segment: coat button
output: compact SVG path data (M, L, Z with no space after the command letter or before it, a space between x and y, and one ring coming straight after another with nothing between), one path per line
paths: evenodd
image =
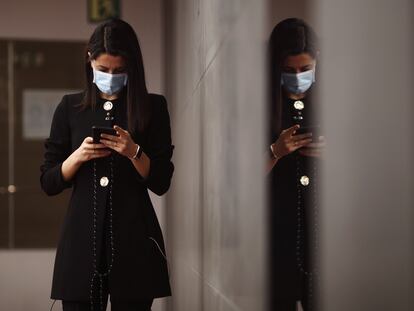
M105 187L109 184L109 180L106 176L102 176L104 177L101 177L100 181L100 185L103 187Z
M310 181L309 177L304 175L304 177L303 175L300 179L300 183L304 186L308 186L310 182Z
M304 103L301 101L295 101L294 104L294 108L298 110L303 110L304 108Z
M112 102L108 101L106 101L103 106L104 110L107 111L111 110L113 107L113 106Z

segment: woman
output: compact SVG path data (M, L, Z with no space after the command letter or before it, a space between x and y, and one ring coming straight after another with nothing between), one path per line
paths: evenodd
M174 168L171 160L173 148L171 141L170 121L165 97L147 93L142 57L137 37L131 26L122 20L114 19L99 25L90 38L85 55L86 91L64 96L54 114L49 138L45 142L46 150L40 180L42 189L49 195L57 195L66 188L74 186L64 222L55 260L51 298L62 300L63 310L105 310L109 293L113 310L150 310L154 298L171 295L163 237L147 189L159 195L166 193L169 188ZM100 141L93 142L92 126L112 127L117 133L100 135Z
M317 198L319 191L317 180L317 161L321 156L325 143L324 138L320 134L316 116L317 104L314 100L315 96L315 77L318 52L315 33L304 21L297 19L287 19L278 24L273 30L270 41L270 88L271 93L269 106L270 152L267 168L269 175L269 198L271 218L271 266L272 271L271 284L272 310L296 310L299 300L305 310L315 310L315 290L317 278L316 265L312 262L317 248L317 213L318 209Z

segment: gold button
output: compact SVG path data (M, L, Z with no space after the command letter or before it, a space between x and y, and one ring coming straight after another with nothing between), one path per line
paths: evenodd
M300 179L301 184L304 186L308 186L310 182L310 180L308 176L302 176Z
M294 108L298 110L303 110L304 108L304 103L301 101L295 101L294 104Z
M10 193L14 193L18 190L17 189L15 185L9 185L8 188L8 192Z
M103 178L102 176L100 180L100 184L102 187L106 187L109 183L109 179L105 176Z
M112 102L108 101L107 100L104 104L104 106L103 106L105 111L108 111L112 109L113 107L113 106Z

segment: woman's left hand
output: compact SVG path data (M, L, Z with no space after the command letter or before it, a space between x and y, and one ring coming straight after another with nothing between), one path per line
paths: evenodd
M306 145L306 146L299 149L299 153L304 156L318 158L322 158L323 156L324 149L326 145L325 137L324 136L320 136L318 142L313 142Z
M131 158L134 156L137 149L137 144L133 140L129 132L114 124L114 128L119 136L111 135L102 133L101 136L100 142L106 146L129 158Z

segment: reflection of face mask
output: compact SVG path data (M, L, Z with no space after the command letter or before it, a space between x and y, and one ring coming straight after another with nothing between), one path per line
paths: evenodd
M96 85L100 91L108 95L111 95L118 92L119 91L127 84L128 76L126 73L116 74L104 73L106 72L99 71L93 68L93 74L94 76L93 81Z
M298 94L302 94L309 90L309 89L315 81L315 70L314 69L297 74L293 73L282 73L281 78L281 83L284 87L289 93Z

